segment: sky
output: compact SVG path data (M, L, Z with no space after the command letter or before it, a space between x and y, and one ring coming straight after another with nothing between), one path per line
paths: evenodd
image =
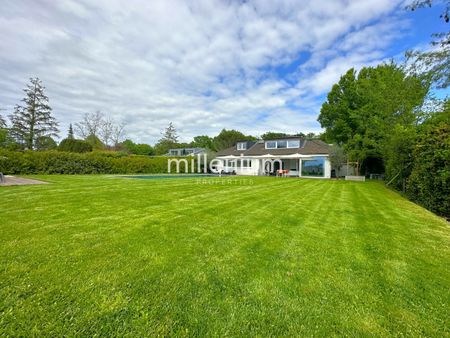
M375 65L390 59L401 60L405 50L413 48L426 49L432 33L449 30L439 18L440 6L413 12L405 10L405 1L389 0L279 1L161 0L78 0L2 0L0 14L0 107L2 116L9 115L23 96L22 90L30 77L38 77L43 81L54 115L60 124L61 138L66 136L69 123L80 121L85 113L100 111L125 124L126 137L138 142L155 143L169 122L173 122L182 141L189 141L196 135L217 135L221 129L238 129L246 134L259 135L268 130L289 133L321 131L317 118L328 91L348 69Z

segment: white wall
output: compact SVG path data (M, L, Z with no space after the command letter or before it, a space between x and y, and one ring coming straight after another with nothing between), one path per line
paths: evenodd
M262 166L262 159L244 157L241 159L251 159L252 163L252 167L248 168L237 167L229 168L228 169L229 172L235 171L237 175L251 175L249 176L258 175L263 175L261 164ZM316 177L319 178L331 178L331 164L328 157L324 156L319 156L324 158L324 177ZM224 165L224 159L216 158L222 161L222 165L217 167L219 172L223 170L227 171ZM299 169L298 176L302 177L301 176L301 159L299 159ZM309 178L315 178L312 176L306 176Z
M331 163L328 157L325 158L324 173L324 177L326 178L330 178L331 176Z
M220 159L222 162L221 166L216 166L220 173L223 170L227 171L225 172L230 172L235 171L237 175L248 175L253 176L258 175L260 167L260 161L257 159L253 159L246 157L242 157L241 159L251 160L252 162L252 166L250 167L225 167L226 160ZM228 163L232 161L228 159Z

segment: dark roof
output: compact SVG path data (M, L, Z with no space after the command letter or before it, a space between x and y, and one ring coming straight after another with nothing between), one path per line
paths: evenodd
M303 137L299 135L286 135L286 136L270 138L271 139L264 139L264 141L280 140L291 139L302 139Z
M193 147L185 147L181 148L173 148L169 149L169 151L174 150L187 150L200 151L205 150L205 148Z
M329 155L330 146L324 142L320 140L306 140L302 139L299 148L266 149L265 148L265 141L259 141L251 147L246 150L240 151L236 150L236 146L231 147L217 152L217 156L227 156L231 155L236 156L240 156L241 154L245 156L259 156L268 154L277 155L283 155L300 154L305 155L320 154Z
M167 153L164 155L169 156L171 156L173 151L175 151L180 155L175 155L178 156L182 156L193 155L201 153L206 151L206 149L205 148L193 147L187 147L185 148L173 148L169 149ZM192 153L187 153L188 151L192 151Z
M241 154L245 155L247 151L253 147L257 142L258 141L251 141L245 140L247 141L238 141L231 147L217 152L217 156L224 156L229 155L240 156ZM246 143L246 150L237 150L237 143ZM226 155L221 154L226 151Z

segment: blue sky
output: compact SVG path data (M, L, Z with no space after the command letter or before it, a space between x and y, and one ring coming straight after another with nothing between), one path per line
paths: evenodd
M196 135L215 135L223 128L234 128L249 134L258 135L268 130L284 132L320 132L320 126L316 120L327 92L345 71L352 67L358 69L392 59L401 60L404 50L412 48L426 49L432 33L449 29L439 18L441 6L412 12L404 10L405 2L392 0L326 1L228 1L210 0L198 1L164 0L140 1L88 0L30 1L3 1L0 16L0 105L3 115L9 114L22 97L21 91L30 76L42 78L64 137L69 123L80 121L84 113L99 110L126 124L126 135L136 141L154 143L160 136L160 131L172 121L184 142ZM448 95L448 91L440 91L438 96Z

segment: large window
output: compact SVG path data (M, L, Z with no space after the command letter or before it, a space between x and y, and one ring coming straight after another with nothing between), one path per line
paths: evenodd
M237 168L250 168L251 166L251 160L243 159L238 159L237 161L236 159Z
M310 176L323 177L324 175L324 158L313 158L315 159L302 160L302 176Z
M277 146L277 142L275 141L267 141L266 144L266 149L275 149Z
M246 143L244 142L241 142L237 143L237 150L246 150Z
M279 140L281 141L277 141L277 148L287 148L287 141L285 140Z
M287 147L290 148L299 148L300 146L300 140L288 140L288 142Z
M300 140L278 140L274 141L266 141L265 144L265 148L268 149L272 149L295 148L299 148L300 146Z

